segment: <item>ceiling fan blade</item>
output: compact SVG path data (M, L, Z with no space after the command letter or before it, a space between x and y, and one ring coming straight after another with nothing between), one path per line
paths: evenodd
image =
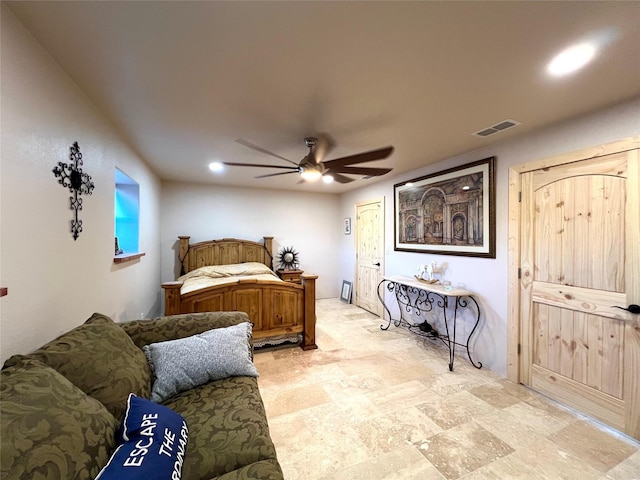
M236 139L235 141L240 144L247 147L260 152L280 159L297 166L298 164L286 158L274 153L267 150L259 146L247 141L243 139Z
M334 169L339 167L383 159L388 157L393 151L395 147L389 146L384 148L340 158L324 162L323 163L328 169Z
M393 168L383 168L361 167L356 167L347 166L333 170L338 173L357 175L372 176L380 176L390 172Z
M321 133L317 135L317 140L316 145L314 151L314 156L316 163L321 163L330 153L335 147L335 142L332 137L325 133Z
M255 178L257 179L283 175L294 173L298 173L295 171L290 171L288 172L284 172L269 174L262 175L254 177Z
M337 182L343 184L352 182L354 180L339 173L330 173L330 175L335 179L333 180Z
M233 166L253 167L270 168L285 169L293 171L297 171L299 167L293 167L277 165L268 165L252 164L232 162L222 162L224 165Z

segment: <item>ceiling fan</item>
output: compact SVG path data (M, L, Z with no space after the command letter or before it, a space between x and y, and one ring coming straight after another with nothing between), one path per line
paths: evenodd
M303 181L314 181L321 178L328 183L334 180L340 183L349 183L355 180L345 175L355 175L368 177L384 175L392 170L391 168L381 168L353 166L358 164L387 158L394 151L392 146L327 161L323 161L334 145L327 136L322 135L318 137L308 137L304 140L306 145L309 149L309 153L298 163L292 161L242 139L235 140L236 142L260 152L288 162L294 166L252 164L232 162L223 162L224 165L233 166L253 167L283 169L288 171L261 175L254 178L263 178L296 173L300 175Z

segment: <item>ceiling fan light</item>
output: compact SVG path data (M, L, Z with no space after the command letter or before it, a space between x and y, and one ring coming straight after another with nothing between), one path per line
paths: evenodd
M329 184L333 182L334 181L334 177L330 175L327 174L322 176L322 179L325 184Z
M303 179L310 182L317 181L322 175L320 171L316 169L309 169L305 168L300 174Z

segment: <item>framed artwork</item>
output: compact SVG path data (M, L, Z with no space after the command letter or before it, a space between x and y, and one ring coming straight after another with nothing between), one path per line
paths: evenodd
M348 281L343 281L342 286L340 300L346 303L350 303L351 297L352 283Z
M494 172L495 156L394 185L394 250L399 251L495 258L495 191Z
M345 235L350 235L351 233L351 218L345 218L344 221L343 231Z

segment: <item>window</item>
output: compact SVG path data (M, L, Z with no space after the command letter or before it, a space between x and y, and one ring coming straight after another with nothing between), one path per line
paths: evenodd
M137 259L140 255L136 256L139 252L139 184L132 179L120 170L116 168L115 177L115 236L118 242L118 248L123 251L114 253L126 257L135 256Z

